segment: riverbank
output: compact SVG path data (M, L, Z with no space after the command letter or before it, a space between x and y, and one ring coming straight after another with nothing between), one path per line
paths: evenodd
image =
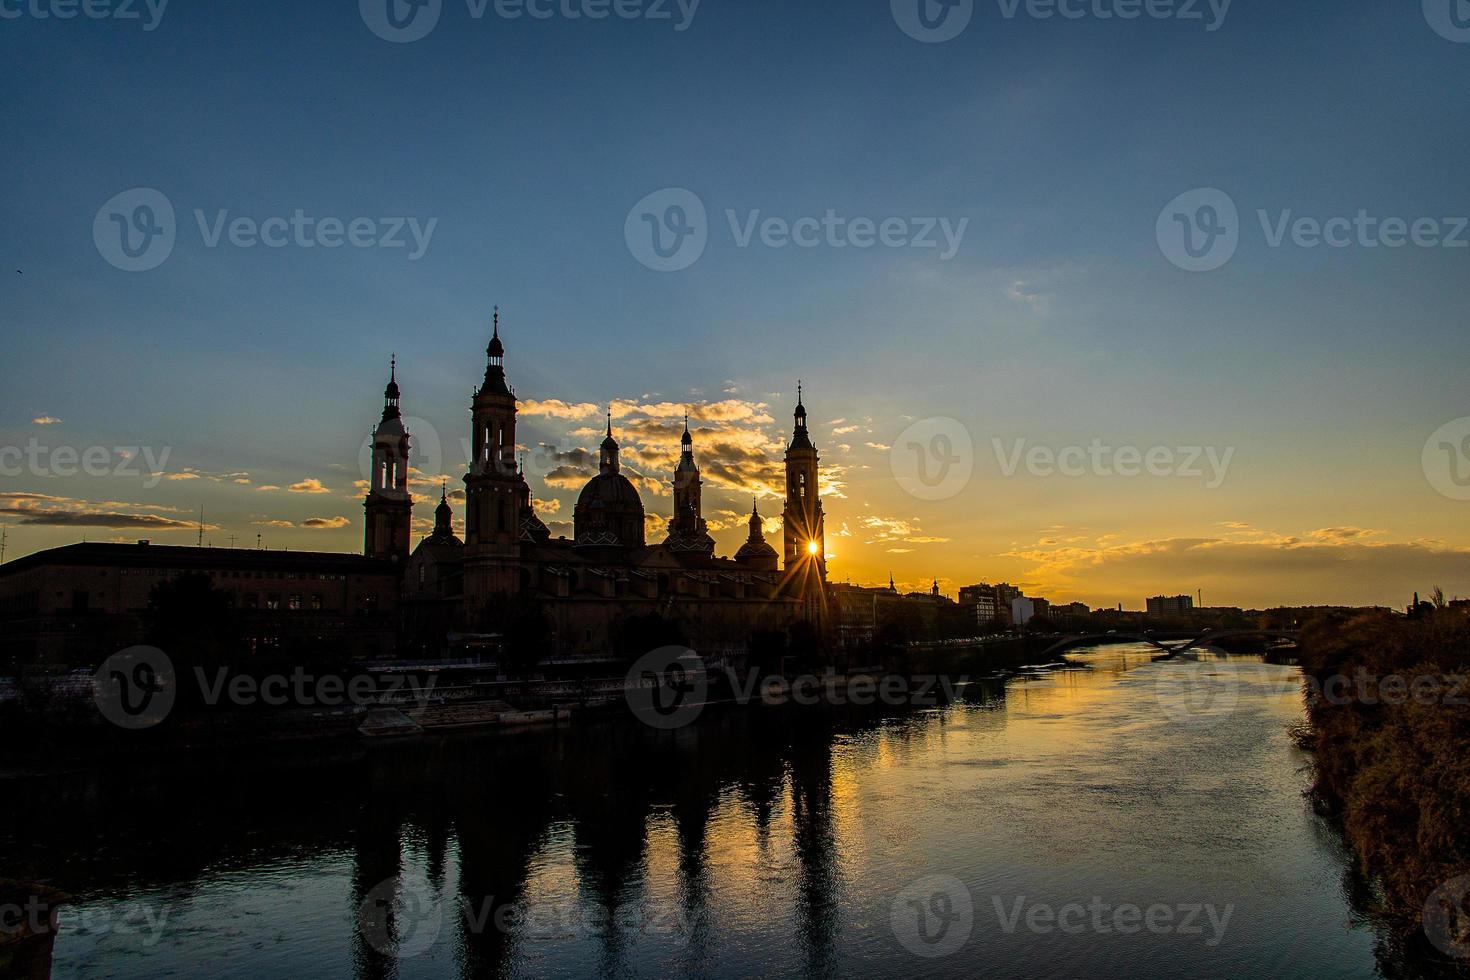
M1470 701L1470 610L1445 608L1410 618L1379 615L1304 630L1301 666L1307 683L1307 724L1295 733L1300 744L1315 754L1314 798L1321 808L1336 818L1362 869L1377 885L1382 914L1405 946L1421 946L1450 972L1470 974L1470 919L1465 910L1470 879L1462 890L1453 883L1470 873Z

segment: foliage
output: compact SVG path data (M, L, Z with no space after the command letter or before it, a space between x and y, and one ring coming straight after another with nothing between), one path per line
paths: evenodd
M1470 673L1470 610L1458 606L1408 618L1379 612L1350 620L1310 623L1303 632L1304 669L1316 682L1309 687L1307 724L1292 734L1316 755L1315 797L1340 817L1344 833L1364 868L1380 882L1385 915L1407 936L1417 929L1426 898L1443 883L1470 872L1470 757L1464 750L1470 742L1470 686L1456 680ZM1389 677L1439 679L1434 695L1401 697L1380 682ZM1349 681L1326 688L1333 676Z

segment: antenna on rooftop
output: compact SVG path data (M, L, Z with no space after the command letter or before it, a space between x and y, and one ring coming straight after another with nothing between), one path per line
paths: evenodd
M202 548L204 541L204 507L201 503L198 531L197 546Z

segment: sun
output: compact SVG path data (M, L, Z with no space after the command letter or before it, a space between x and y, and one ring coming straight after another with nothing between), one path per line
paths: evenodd
M809 541L807 547L808 554L815 556L818 551L818 544L814 541Z

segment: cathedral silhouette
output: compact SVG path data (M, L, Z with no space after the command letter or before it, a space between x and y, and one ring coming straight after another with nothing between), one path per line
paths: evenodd
M718 557L702 511L702 480L686 415L679 460L672 474L673 513L661 543L646 543L648 520L638 489L623 473L610 411L596 472L580 490L573 513L573 537L555 537L536 514L523 468L516 465L517 395L508 383L496 310L483 382L472 398L472 456L465 477L464 540L454 533L452 508L445 490L436 509L434 530L411 550L412 498L409 485L410 433L404 428L395 362L373 439L371 485L365 501L364 555L403 568L400 605L409 648L424 651L488 642L499 634L516 604L535 604L551 623L553 657L611 656L619 623L649 613L676 620L688 641L702 652L740 651L753 631L780 628L797 619L821 620L825 606L826 574L824 517L818 491L819 455L809 435L806 409L799 391L792 436L785 454L786 488L781 556L764 538L759 510L753 503L748 538L732 558Z

